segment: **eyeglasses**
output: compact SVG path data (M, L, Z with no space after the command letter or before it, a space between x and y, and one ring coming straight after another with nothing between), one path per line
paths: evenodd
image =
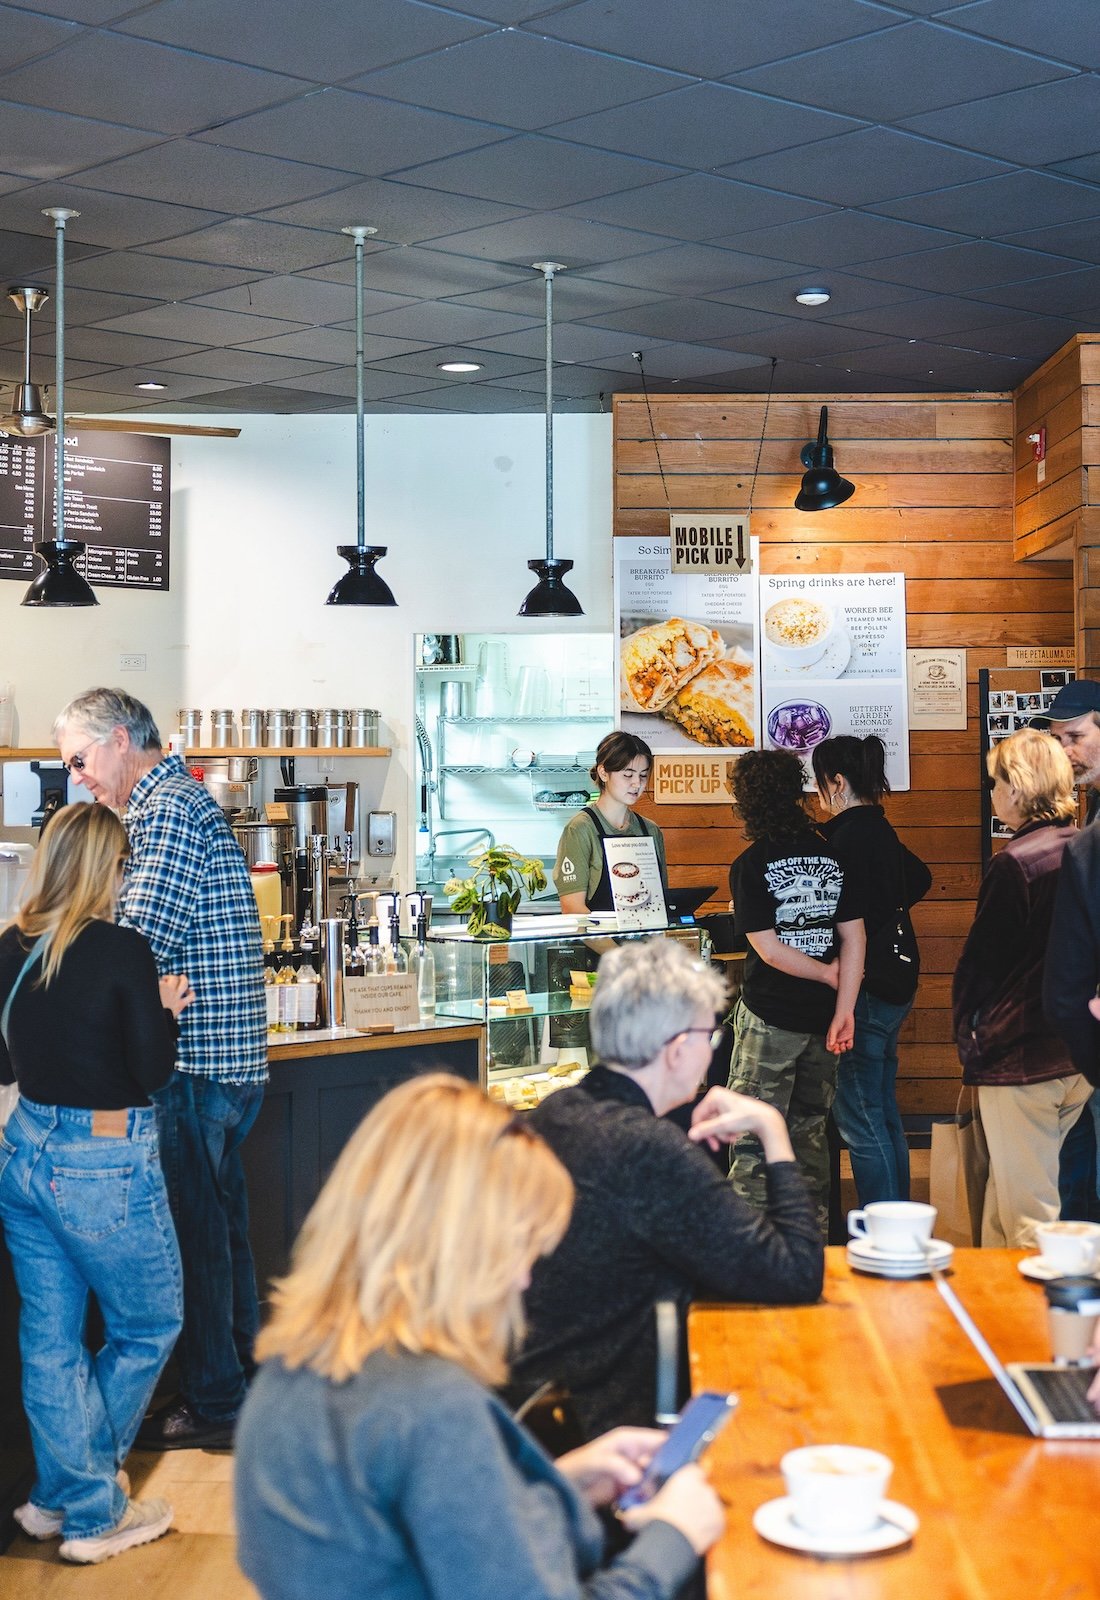
M709 1047L712 1052L717 1049L723 1038L724 1029L721 1025L712 1029L701 1027L691 1027L680 1030L660 1047L663 1048L677 1039L688 1034L700 1034L708 1036Z
M100 739L94 739L68 760L62 763L66 772L70 773L74 771L81 773L86 769L86 754L93 746L102 743Z

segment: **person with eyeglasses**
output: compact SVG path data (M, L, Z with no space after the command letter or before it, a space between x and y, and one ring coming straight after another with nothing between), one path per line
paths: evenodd
M155 722L146 706L118 689L95 688L70 701L54 723L54 739L66 768L95 801L120 813L131 847L120 899L119 920L146 935L161 972L187 971L196 997L181 1023L176 1070L155 1099L164 1169L183 1262L184 1325L175 1354L181 1389L145 1420L138 1441L148 1449L228 1446L252 1368L252 1344L259 1325L259 1305L251 1252L241 1147L259 1112L267 1078L267 1038L262 945L257 909L245 859L217 804L177 755L165 754Z
M625 942L602 956L589 1015L590 1040L599 1062L577 1086L555 1092L530 1113L531 1124L571 1173L578 1194L571 1224L556 1252L535 1264L526 1301L528 1339L513 1365L513 1382L526 1393L549 1381L568 1386L578 1422L588 1438L617 1423L643 1425L654 1420L657 1367L656 1303L673 1299L683 1313L694 1298L788 1304L811 1302L821 1293L824 1243L781 1113L761 1100L714 1086L695 1107L687 1134L666 1113L695 1099L722 1031L715 1024L727 1005L725 981L673 939L657 938ZM759 1211L740 1198L703 1147L716 1149L752 1134L764 1149L766 1204Z

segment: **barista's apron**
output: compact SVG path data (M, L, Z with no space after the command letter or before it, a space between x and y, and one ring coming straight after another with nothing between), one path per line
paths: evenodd
M608 827L596 805L587 805L583 811L591 820L601 840L601 875L595 891L587 898L588 910L614 912L614 902L604 840L634 836ZM642 830L642 835L656 839L656 826L651 824L643 817L638 817Z

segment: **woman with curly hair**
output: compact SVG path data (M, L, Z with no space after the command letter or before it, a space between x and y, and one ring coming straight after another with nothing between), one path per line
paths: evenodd
M825 1120L835 1092L839 1053L853 1047L854 1009L863 971L865 939L861 904L837 859L803 809L803 770L798 756L786 751L753 751L737 759L733 772L734 806L752 843L731 865L729 881L736 931L748 939L744 984L734 1012L734 1043L728 1087L779 1107L787 1119L792 1145L813 1192L821 1231L827 1233L829 1173ZM760 1209L766 1204L766 1170L759 1142L747 1137L736 1144L730 1178L740 1193Z

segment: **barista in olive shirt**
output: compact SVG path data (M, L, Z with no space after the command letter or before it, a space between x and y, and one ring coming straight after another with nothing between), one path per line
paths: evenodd
M604 839L646 835L654 840L662 884L667 896L668 882L663 835L657 825L632 811L645 790L652 764L652 752L644 740L620 730L609 734L600 742L590 777L599 787L598 799L570 818L561 835L553 876L564 914L579 914L589 911L612 911L614 906L604 844Z

